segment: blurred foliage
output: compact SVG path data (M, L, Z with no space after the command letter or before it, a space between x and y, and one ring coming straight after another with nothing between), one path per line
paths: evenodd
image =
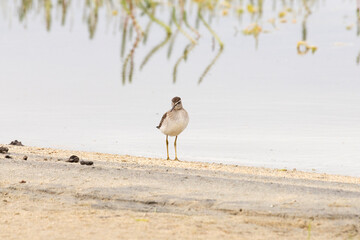
M95 37L98 24L101 16L105 14L108 21L119 20L122 37L120 54L123 60L122 72L123 82L132 80L134 65L134 55L141 42L146 45L153 25L159 26L164 32L163 38L145 56L140 65L140 69L144 68L154 55L163 47L168 46L168 58L172 56L172 50L177 37L181 35L188 39L188 43L185 47L181 55L176 61L173 72L173 81L176 82L176 76L180 63L187 60L190 54L197 45L201 36L198 28L203 27L213 39L219 49L198 80L200 84L220 56L225 45L218 33L212 27L213 19L232 17L241 24L245 18L250 24L238 31L235 26L235 35L239 32L246 36L252 36L255 40L255 44L257 48L260 35L277 31L280 24L294 24L301 21L301 39L293 45L299 55L304 55L310 52L314 54L317 50L317 46L309 45L307 41L308 36L307 23L313 9L322 1L316 0L268 0L273 8L264 13L265 5L264 0L167 0L160 1L156 0L22 0L13 2L20 22L26 22L27 17L31 12L35 12L43 17L47 31L51 30L53 15L61 15L61 25L65 25L69 18L69 12L73 13L75 8L82 7L83 20L87 25L90 39ZM360 35L360 27L359 6L357 6L357 34ZM352 30L355 25L350 23L345 29ZM133 40L132 34L137 34ZM360 62L358 54L357 62ZM225 25L224 29L230 27Z

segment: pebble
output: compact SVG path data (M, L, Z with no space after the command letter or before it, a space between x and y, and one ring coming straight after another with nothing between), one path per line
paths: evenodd
M27 183L25 182L27 181L23 180L18 183Z
M75 155L74 155L70 156L70 158L65 162L75 163L79 162L79 157Z
M27 160L28 158L29 157L25 155L23 158L23 160Z
M10 145L19 146L24 146L20 141L16 140L14 142L13 140L10 144Z
M84 160L80 161L80 164L83 165L93 165L93 162L91 161L87 161Z
M0 153L4 153L3 154L8 152L9 149L6 147L0 147Z
M11 159L13 158L9 155L5 155L5 158Z

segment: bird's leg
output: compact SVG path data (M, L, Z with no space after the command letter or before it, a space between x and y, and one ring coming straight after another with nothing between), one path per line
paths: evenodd
M179 159L177 157L177 150L176 146L177 138L178 137L177 135L174 142L175 154L175 159L173 160L179 161Z
M166 140L167 154L167 160L170 160L169 155L169 151L168 146L169 144L168 139L168 135L166 135Z

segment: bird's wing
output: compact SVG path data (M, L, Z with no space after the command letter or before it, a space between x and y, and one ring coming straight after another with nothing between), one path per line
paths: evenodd
M160 122L158 126L157 127L159 130L160 128L161 127L163 122L167 116L167 113L165 113L162 117Z

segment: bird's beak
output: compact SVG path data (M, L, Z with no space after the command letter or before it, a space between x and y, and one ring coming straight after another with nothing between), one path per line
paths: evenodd
M181 103L181 99L180 101L176 102L170 111L173 111L176 106Z

